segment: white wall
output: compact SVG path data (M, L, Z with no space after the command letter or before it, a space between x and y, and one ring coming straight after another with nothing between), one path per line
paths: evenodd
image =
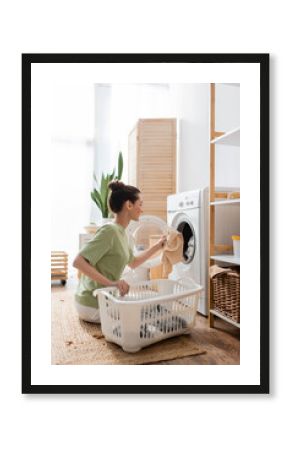
M105 174L112 172L113 168L111 165L111 161L113 149L113 143L112 116L111 112L112 104L112 86L108 84L99 85L94 85L94 171L99 184L101 180L102 172ZM97 223L101 217L101 213L93 201L91 201L90 218L90 222ZM92 177L91 182L93 188L94 181Z
M209 185L209 146L210 124L210 84L178 84L170 86L170 90L173 109L179 122L179 132L178 141L179 153L178 184L177 188L178 192L200 188ZM228 131L235 127L239 126L239 117L240 113L239 102L239 88L234 86L216 85L216 130L221 131ZM240 182L239 165L239 149L231 147L224 148L221 146L216 146L216 185L226 187L239 186Z
M52 103L53 103L52 115L51 140L51 249L66 251L69 256L69 264L77 253L79 244L78 240L79 233L84 231L83 227L89 223L91 203L90 192L92 186L93 164L93 120L94 114L93 85L74 85L68 84L54 86ZM68 271L72 272L70 263Z
M221 84L216 84L216 131L229 131L240 126L240 89L236 86ZM231 187L240 187L240 149L237 147L216 145L216 186Z
M95 173L98 179L101 176L102 172L107 173L112 172L113 168L111 164L112 156L114 152L114 135L112 109L112 85L94 85L94 142L95 146L94 147L95 152L94 167Z
M114 160L110 162L114 165L119 150L122 150L124 161L123 181L128 182L128 137L139 118L159 118L172 117L171 104L169 94L169 85L153 83L147 84L139 84L116 84L112 85L112 119L113 129L112 138L114 142L114 150L115 148Z
M179 125L178 136L178 154L177 192L180 192L195 189L209 185L209 148L208 144L209 134L209 84L175 84L170 86L170 90L172 97L172 103L175 115L177 117Z

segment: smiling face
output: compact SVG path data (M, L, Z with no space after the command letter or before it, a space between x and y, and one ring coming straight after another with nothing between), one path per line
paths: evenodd
M140 216L143 212L142 208L143 202L141 195L142 194L138 194L138 198L133 204L132 202L128 200L126 203L127 203L127 210L129 214L130 220L133 220L138 221Z

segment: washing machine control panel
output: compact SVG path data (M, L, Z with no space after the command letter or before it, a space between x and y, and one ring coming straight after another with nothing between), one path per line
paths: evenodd
M192 191L184 192L168 196L167 201L167 210L170 211L176 211L196 208L200 207L200 192L201 191L197 190L196 191Z

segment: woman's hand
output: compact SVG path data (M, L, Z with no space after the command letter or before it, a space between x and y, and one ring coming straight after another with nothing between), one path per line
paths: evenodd
M124 280L119 280L115 282L114 281L114 286L116 286L119 290L121 296L122 296L126 295L129 291L130 287L126 281Z
M167 241L167 236L165 235L163 235L160 240L159 239L155 245L157 251L158 250L159 250L163 248Z
M148 249L143 252L134 258L133 262L128 265L133 269L134 269L142 264L150 258L157 252L162 249L165 245L167 241L167 236L163 235L157 242Z

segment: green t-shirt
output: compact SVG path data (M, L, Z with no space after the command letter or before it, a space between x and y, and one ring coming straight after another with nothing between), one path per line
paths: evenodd
M132 250L129 246L127 235L124 227L116 223L111 223L105 225L98 229L93 239L84 246L79 253L83 257L104 276L110 280L115 281L119 280L122 273L126 265L130 263L134 258ZM83 305L98 308L98 301L92 294L94 290L103 287L103 285L89 278L88 276L81 274L75 297L76 301Z

